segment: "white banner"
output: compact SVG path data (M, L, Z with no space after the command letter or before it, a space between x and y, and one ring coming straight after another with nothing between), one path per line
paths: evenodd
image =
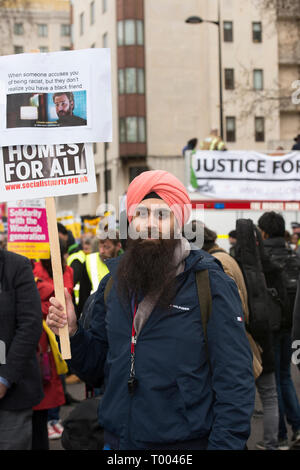
M205 196L222 199L254 200L295 201L300 200L300 151L294 151L287 154L276 153L269 155L252 151L198 151L190 155L190 173L189 190Z
M92 49L84 50L21 54L0 57L0 146L42 144L54 144L80 142L111 142L112 138L111 68L109 49Z
M93 155L92 144L61 144L59 145L31 145L23 146L19 145L0 148L0 202L26 199L32 199L95 192L97 191Z

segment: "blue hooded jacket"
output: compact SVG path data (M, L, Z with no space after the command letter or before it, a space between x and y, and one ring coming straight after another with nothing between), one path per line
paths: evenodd
M99 422L106 431L117 437L119 450L149 449L153 443L167 449L169 444L194 440L207 440L207 449L226 449L243 450L250 433L250 425L255 399L255 385L252 367L252 353L246 336L241 303L236 285L225 273L217 260L201 250L192 250L185 262L185 270L177 276L178 287L172 306L167 310L155 307L137 339L135 367L138 384L135 394L129 395L128 382L130 371L130 353L133 313L131 307L119 299L116 288L116 273L120 256L109 263L110 272L101 282L98 289L89 330L84 330L81 325L71 340L72 357L71 364L76 373L89 384L98 386L105 381L105 392L99 407ZM208 269L212 299L212 312L207 327L209 362L205 348L195 273L204 269ZM110 275L114 281L105 306L104 299L104 290Z

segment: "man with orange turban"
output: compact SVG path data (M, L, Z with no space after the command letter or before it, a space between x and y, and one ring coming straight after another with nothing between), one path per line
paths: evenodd
M127 213L129 225L129 237L124 255L107 262L110 272L101 282L98 289L89 330L85 331L77 321L71 298L66 291L66 314L57 299L53 298L47 319L48 324L57 335L60 327L68 323L72 355L71 365L78 376L98 388L104 381L105 391L99 407L99 423L104 429L105 449L122 450L143 450L244 449L250 433L250 425L255 399L255 387L252 369L252 355L246 335L242 307L236 284L225 273L217 260L203 251L193 249L181 234L183 225L189 220L191 209L188 193L180 181L166 171L146 171L133 180L127 191Z

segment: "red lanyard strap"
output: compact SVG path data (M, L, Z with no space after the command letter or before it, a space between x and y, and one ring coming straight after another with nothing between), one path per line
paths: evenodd
M135 352L136 336L136 332L134 326L134 321L137 309L137 303L135 303L133 318L132 328L131 339L131 361L130 376L128 382L128 389L130 394L133 394L136 389L138 382L136 378L135 377Z
M132 328L131 341L131 354L134 354L135 352L136 337L136 333L134 325L135 316L136 316L137 307L137 303L135 303L133 318Z

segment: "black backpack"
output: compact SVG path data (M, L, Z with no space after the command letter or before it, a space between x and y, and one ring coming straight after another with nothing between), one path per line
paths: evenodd
M259 342L262 335L270 330L274 332L280 330L282 324L283 304L275 287L268 288L265 276L265 271L276 270L272 263L265 253L262 238L260 232L251 219L239 219L236 224L237 236L237 242L235 246L235 258L239 265L243 273L248 295L249 317L249 329L254 338Z
M291 248L287 248L285 253L281 255L273 253L270 256L271 260L279 266L281 270L285 273L285 284L287 291L289 295L296 295L297 288L300 272L300 258L298 254L293 250Z
M300 272L300 258L291 248L287 248L280 250L272 250L268 252L268 256L273 267L274 267L275 271L266 274L267 282L269 286L274 286L277 290L284 307L283 310L283 327L288 329L292 327L293 319L293 310L296 296L297 288Z
M104 430L100 426L98 420L98 408L101 397L93 397L85 400L76 405L65 420L63 422L64 429L61 442L64 449L67 450L102 450L104 445Z

